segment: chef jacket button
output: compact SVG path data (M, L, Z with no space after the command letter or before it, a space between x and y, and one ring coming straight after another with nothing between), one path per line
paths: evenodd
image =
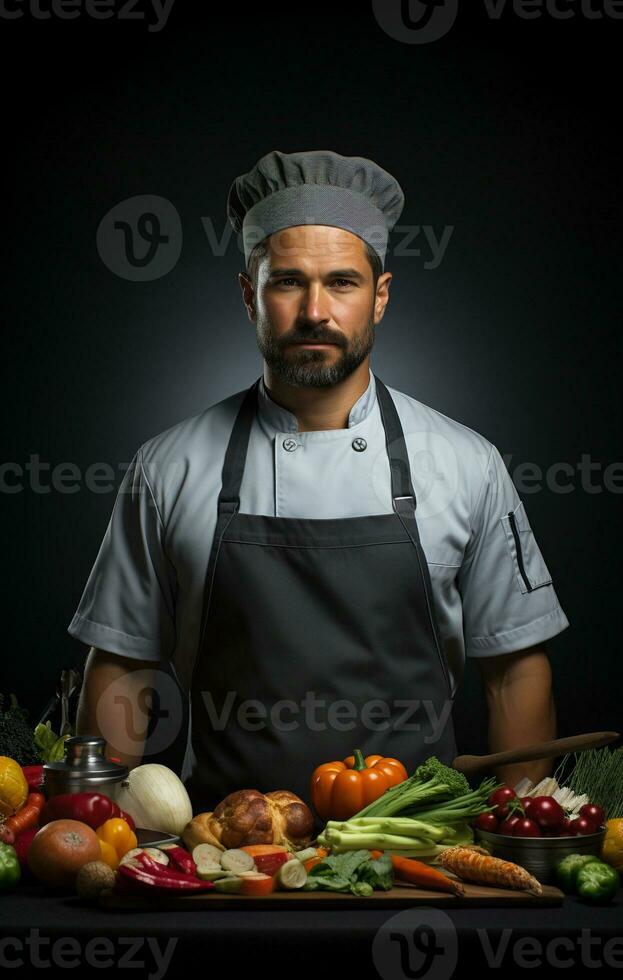
M352 445L353 449L358 452L364 451L367 447L367 442L364 438L358 437L353 440Z
M294 439L288 438L283 441L283 446L286 451L291 452L297 448L298 444Z

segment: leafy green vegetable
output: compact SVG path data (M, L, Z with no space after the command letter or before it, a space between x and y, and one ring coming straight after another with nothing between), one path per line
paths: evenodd
M65 742L69 735L58 736L51 730L51 723L49 720L44 724L38 724L35 729L34 736L34 742L44 761L58 761L63 760L65 751Z
M389 855L383 855L377 859L373 859L368 849L358 849L347 853L330 855L311 868L304 890L324 890L342 892L350 892L356 895L371 895L374 889L389 890L393 884L393 870Z
M607 747L566 754L561 761L554 776L560 786L567 786L577 795L586 794L591 802L604 808L606 820L623 816L623 746L613 750Z
M427 803L447 801L470 793L470 787L464 775L440 762L437 757L432 756L419 766L411 777L386 791L382 796L355 815L355 817L372 816L392 816L403 813L408 808Z

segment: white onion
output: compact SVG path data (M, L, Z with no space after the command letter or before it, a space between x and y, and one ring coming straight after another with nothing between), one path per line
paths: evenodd
M121 783L116 799L118 806L133 818L137 827L156 830L180 836L185 826L192 818L192 805L187 792L182 782L176 774L166 766L153 763L140 765L129 772L128 778Z

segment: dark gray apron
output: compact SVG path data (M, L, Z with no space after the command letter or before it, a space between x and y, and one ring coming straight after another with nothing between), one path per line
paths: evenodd
M457 754L453 725L451 685L437 626L430 576L415 517L416 503L402 427L393 401L385 385L374 375L390 464L394 512L338 519L285 518L241 513L239 496L251 428L256 410L259 379L248 389L234 423L224 461L216 527L206 577L200 640L191 675L191 735L196 764L186 783L195 813L212 809L228 794L238 789L290 790L310 804L310 777L318 764L351 755L354 750L400 758L410 775L418 764L433 754L448 764Z

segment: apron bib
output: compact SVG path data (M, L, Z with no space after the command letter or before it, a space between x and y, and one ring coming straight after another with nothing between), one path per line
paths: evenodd
M437 625L430 577L415 518L416 503L402 427L391 395L375 374L377 392L390 464L393 513L336 519L299 519L240 513L240 492L252 422L256 411L259 378L246 393L233 426L224 461L217 520L206 577L200 638L191 673L191 741L196 762L186 782L195 813L211 810L228 794L239 789L291 790L309 804L311 775L318 764L351 755L354 750L399 758L410 773L431 754L449 764L457 754L452 718L453 693Z

